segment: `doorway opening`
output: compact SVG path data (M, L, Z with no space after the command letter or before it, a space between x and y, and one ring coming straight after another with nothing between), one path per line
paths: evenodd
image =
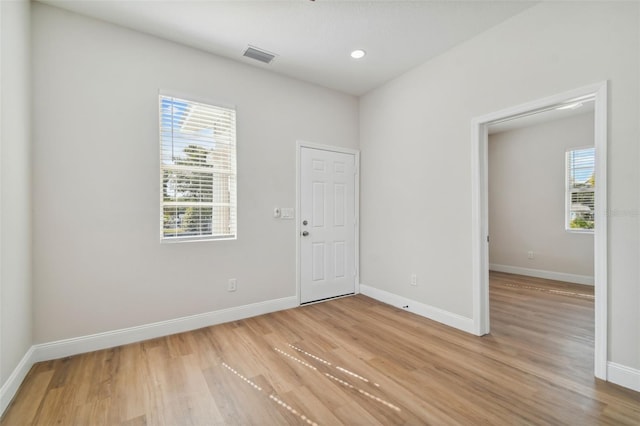
M594 123L595 173L598 178L598 184L595 191L595 214L597 223L594 229L594 292L595 296L594 359L594 373L596 377L606 381L607 375L607 211L607 184L606 180L607 148L607 81L491 113L472 119L472 177L473 181L472 194L472 228L473 312L474 334L483 335L490 333L489 302L489 238L488 215L488 127L494 124L574 104L587 99L594 99Z

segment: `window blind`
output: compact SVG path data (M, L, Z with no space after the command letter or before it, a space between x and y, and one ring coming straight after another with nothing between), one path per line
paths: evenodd
M566 228L572 230L592 230L595 225L595 148L585 148L567 151L566 158L567 169L566 173L567 179L567 189Z
M190 100L160 95L161 202L161 238L165 240L197 240L236 237L237 208L236 203L236 114L234 109L216 106Z

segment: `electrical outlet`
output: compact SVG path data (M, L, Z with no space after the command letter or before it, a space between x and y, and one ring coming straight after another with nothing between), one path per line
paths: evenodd
M235 292L237 289L237 279L233 278L228 280L228 291L231 292Z
M413 286L417 286L417 276L416 274L412 274L410 278L410 285Z
M534 259L534 251L528 251L527 256L528 259Z

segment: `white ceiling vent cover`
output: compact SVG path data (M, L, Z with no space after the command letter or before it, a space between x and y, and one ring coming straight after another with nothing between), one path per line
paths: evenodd
M276 55L252 46L248 46L243 55L243 56L257 60L264 63L268 64L272 62Z

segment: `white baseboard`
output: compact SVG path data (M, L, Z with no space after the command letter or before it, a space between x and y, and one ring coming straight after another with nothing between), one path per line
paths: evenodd
M607 362L607 375L608 381L635 391L640 392L640 370L636 369L612 362Z
M469 333L474 333L473 320L432 306L425 304L382 290L362 284L360 284L360 290L361 294L368 296L382 302L416 314Z
M35 362L49 360L113 347L197 329L227 322L234 321L299 306L297 297L294 296L215 311L149 324L101 333L35 345Z
M0 389L0 417L2 415L10 403L31 368L35 362L34 359L34 347L32 346L25 354L12 373Z
M593 286L594 284L594 277L581 275L564 273L544 270L525 268L513 266L494 264L489 264L489 270L494 271L515 274L534 277L554 280Z

